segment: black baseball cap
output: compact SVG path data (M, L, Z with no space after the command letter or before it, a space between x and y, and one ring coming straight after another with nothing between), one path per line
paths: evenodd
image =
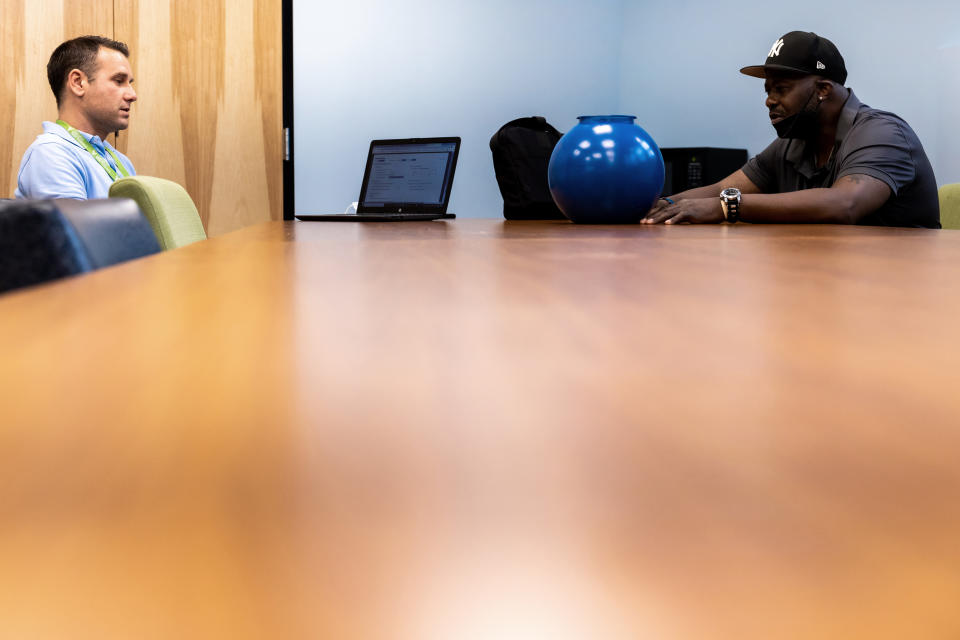
M765 79L767 70L783 71L811 75L818 75L842 84L846 82L847 74L843 58L836 47L831 41L812 32L793 31L784 35L773 44L763 65L749 66L739 69L742 74Z

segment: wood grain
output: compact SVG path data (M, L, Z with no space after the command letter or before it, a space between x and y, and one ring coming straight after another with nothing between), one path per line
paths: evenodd
M22 1L11 0L0 3L0 63L6 71L0 75L0 123L14 123L16 119L18 88L25 83L25 24L24 5ZM12 139L0 144L0 185L3 191L0 197L12 197L16 188L17 172L20 158ZM13 127L13 139L17 137L16 127Z
M117 5L118 33L131 33L130 41L136 41L134 62L140 99L124 146L141 174L167 178L184 185L197 206L208 234L214 236L272 218L282 218L282 114L280 5L256 0L238 0L227 10L224 0L183 1L135 0Z
M141 98L136 108L139 127L131 125L126 148L141 174L164 177L184 185L196 205L208 234L214 236L271 218L282 219L282 113L280 4L263 0L238 0L227 10L225 0L182 1L138 0L118 6L118 31L129 28L137 34L137 75Z
M131 63L139 100L133 105L130 128L119 136L119 148L131 158L139 174L162 177L183 185L189 190L180 114L181 106L173 89L173 79L177 71L174 65L171 35L174 31L169 3L132 0L117 4L115 13L118 37L127 43L131 52ZM199 208L198 193L190 193Z
M284 152L282 118L283 90L282 81L282 14L274 0L254 0L255 12L253 17L254 39L253 53L255 70L256 103L260 110L263 135L264 155L271 218L277 220L282 219L283 179L283 158Z
M199 2L183 1L170 3L170 44L172 59L170 79L175 100L179 103L179 111L183 153L186 163L186 188L193 196L205 225L209 226L213 194L216 150L219 139L218 125L225 87L226 34L225 29L225 0L203 0Z
M815 226L579 227L567 224L460 220L446 224L269 223L68 281L0 297L0 620L10 637L719 638L954 638L960 636L960 550L955 541L960 519L956 320L960 312L960 232Z
M210 233L214 235L262 221L264 212L270 210L271 201L266 166L270 166L282 177L282 150L276 145L280 138L280 128L274 128L269 145L274 157L270 165L266 165L264 117L259 86L260 75L256 73L258 56L255 39L256 0L232 0L231 9L223 16L226 33L230 34L225 43L225 77L230 79L224 90L216 132L217 142L212 197L222 209L233 212L230 218L211 220ZM278 105L282 104L282 94L276 92L272 95ZM275 71L280 69L279 63L275 68L274 78L279 78Z
M63 9L64 32L61 41L84 35L99 35L112 38L114 34L114 26L113 21L115 0L98 0L93 2L72 0L61 0Z

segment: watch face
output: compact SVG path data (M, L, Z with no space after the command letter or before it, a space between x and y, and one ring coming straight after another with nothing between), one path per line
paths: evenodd
M738 198L741 194L740 190L735 188L727 188L722 191L721 196L729 198Z

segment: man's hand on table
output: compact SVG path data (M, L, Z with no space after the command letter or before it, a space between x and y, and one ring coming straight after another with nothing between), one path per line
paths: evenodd
M661 198L640 222L644 224L657 224L662 223L666 224L689 223L720 223L725 221L718 198L694 198L679 200L672 204Z

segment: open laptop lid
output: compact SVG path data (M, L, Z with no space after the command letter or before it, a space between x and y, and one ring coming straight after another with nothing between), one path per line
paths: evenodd
M370 145L358 206L357 213L446 213L461 141L459 137L373 140Z

